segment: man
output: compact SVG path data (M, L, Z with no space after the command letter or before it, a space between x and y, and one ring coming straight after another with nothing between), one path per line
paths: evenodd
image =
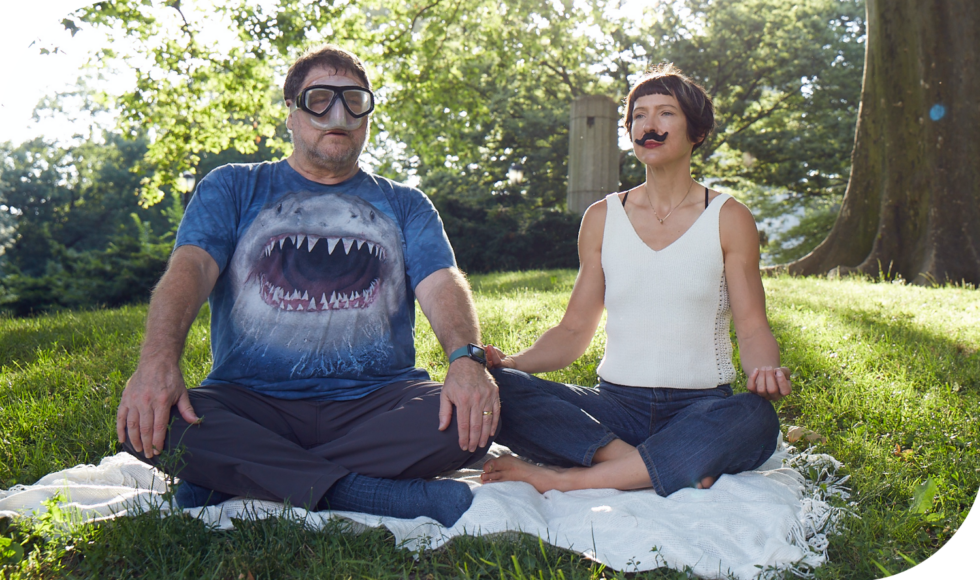
M498 423L499 401L496 385L484 367L477 319L467 283L458 270L436 210L421 192L362 171L357 163L367 139L374 99L363 64L350 52L331 45L306 53L290 69L283 87L294 150L284 162L222 166L203 179L185 213L168 268L154 292L148 312L146 337L137 369L124 390L117 415L117 435L128 452L183 479L176 498L183 507L216 502L235 495L288 502L305 508L356 511L403 518L429 516L450 527L468 507L473 497L463 482L424 479L462 467L484 454ZM187 390L178 363L188 331L206 297L211 308L212 371L199 388ZM427 372L414 367L414 297L451 360L444 386L430 381ZM161 451L178 451L175 466L162 461Z

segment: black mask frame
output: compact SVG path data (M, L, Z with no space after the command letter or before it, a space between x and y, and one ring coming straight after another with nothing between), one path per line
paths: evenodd
M374 93L370 89L355 85L338 86L334 85L312 85L307 87L298 95L294 101L294 106L316 117L322 117L329 112L339 99L348 114L353 118L361 118L373 112L375 105ZM310 109L307 103L308 97L310 92L319 89L325 89L334 91L334 94L329 104L322 112L318 113ZM350 91L368 93L370 100L370 106L366 111L358 114L353 112L346 99L345 93Z

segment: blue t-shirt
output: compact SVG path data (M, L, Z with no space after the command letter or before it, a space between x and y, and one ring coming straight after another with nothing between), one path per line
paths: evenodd
M339 185L325 185L305 179L286 162L225 165L204 177L186 210L177 235L176 246L195 245L210 253L221 270L210 297L213 368L202 385L235 384L281 399L349 400L359 398L395 380L428 380L427 372L414 366L415 285L437 270L455 266L454 255L435 208L423 192L362 171Z

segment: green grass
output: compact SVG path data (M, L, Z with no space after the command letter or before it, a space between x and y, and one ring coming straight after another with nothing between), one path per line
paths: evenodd
M975 447L980 439L980 294L971 289L954 287L930 289L849 279L836 281L784 278L766 279L770 319L787 365L794 369L795 393L776 406L785 425L799 425L826 435L827 442L814 444L814 451L831 453L845 464L855 501L844 531L830 540L830 562L816 571L817 578L875 578L904 570L934 554L961 525L980 488L980 458ZM634 575L612 572L567 551L546 546L533 537L459 538L444 549L416 554L398 548L389 532L346 533L342 522L317 533L285 520L241 522L231 532L212 532L190 517L159 518L152 513L50 535L55 515L32 521L0 522L0 559L7 537L25 545L25 557L2 568L7 578L69 576L100 578L355 578L688 578L685 572L662 570ZM114 310L65 313L29 319L0 318L0 488L33 482L49 472L115 454L114 413L121 392L138 356L145 306ZM554 271L472 276L485 339L509 352L522 348L561 317L575 272ZM207 314L203 313L191 331L183 367L189 385L201 381L209 365ZM421 314L417 333L418 363L438 379L445 375L444 357ZM601 332L581 361L549 378L592 385L605 342Z

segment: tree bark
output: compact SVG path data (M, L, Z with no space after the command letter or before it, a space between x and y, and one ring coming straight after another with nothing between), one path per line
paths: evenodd
M976 0L867 0L866 61L850 178L837 221L827 239L804 258L776 268L801 275L858 272L873 275L897 275L921 285L947 282L980 284L980 3Z

